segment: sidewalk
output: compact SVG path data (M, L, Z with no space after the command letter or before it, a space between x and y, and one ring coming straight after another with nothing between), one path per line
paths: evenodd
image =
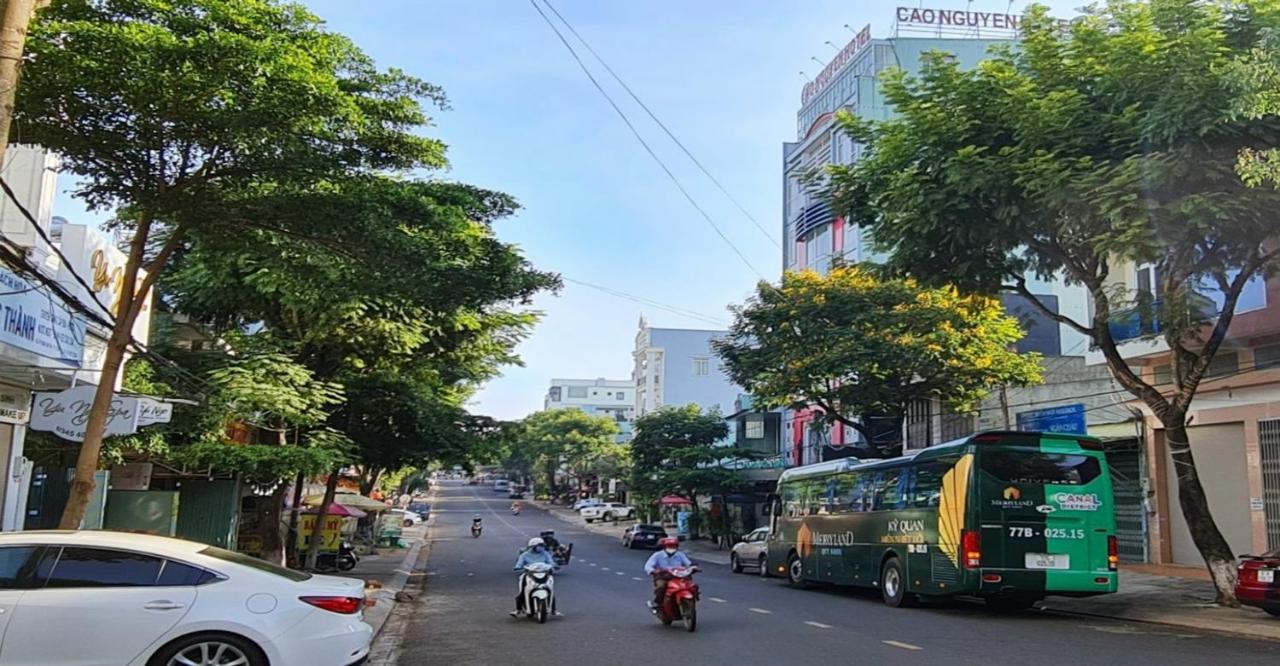
M1039 605L1047 610L1158 624L1197 630L1227 633L1253 638L1280 640L1280 621L1255 608L1230 609L1214 605L1215 592L1207 571L1185 567L1166 567L1154 565L1121 566L1119 591L1115 594L1084 598L1049 597Z

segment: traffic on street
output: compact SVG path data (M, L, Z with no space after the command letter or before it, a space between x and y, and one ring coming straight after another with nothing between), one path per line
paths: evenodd
M1274 664L1280 657L1280 644L1158 626L1039 611L999 612L969 600L909 609L885 607L878 593L839 589L792 590L782 579L732 573L727 565L701 563L697 579L701 592L696 633L660 624L646 606L652 587L642 567L652 551L627 549L617 540L533 507L513 517L508 510L510 501L485 487L450 481L442 483L435 498L423 601L407 619L395 664L487 665L509 661L640 664L668 658L691 664L733 663L748 666L838 659L842 663L897 664L978 664L1001 663L1079 664L1158 660L1163 664ZM527 542L547 529L575 547L572 561L555 573L555 591L561 615L544 623L511 617L518 580L510 568ZM479 540L470 536L469 525L478 514L486 527Z

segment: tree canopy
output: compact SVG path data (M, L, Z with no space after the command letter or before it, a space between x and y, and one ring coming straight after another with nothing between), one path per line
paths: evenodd
M1006 314L998 299L961 294L951 286L928 288L911 279L883 278L867 267L838 264L825 276L812 271L785 274L778 286L762 282L751 299L734 309L735 317L728 336L713 343L733 381L747 390L762 408L819 407L826 418L857 429L869 444L882 445L874 440L869 418L890 417L900 423L909 403L937 398L959 412L972 411L996 385L1032 383L1040 379L1038 355L1020 355L1011 348L1024 334L1016 320ZM895 441L882 448L894 449L899 443Z
M728 426L722 415L716 412L703 412L699 406L692 404L681 407L665 407L637 418L634 424L635 435L630 444L633 462L631 488L641 494L656 500L666 495L676 495L687 499L697 512L700 495L722 494L743 485L744 481L739 473L722 465L724 460L740 457L734 448L723 445L728 433Z

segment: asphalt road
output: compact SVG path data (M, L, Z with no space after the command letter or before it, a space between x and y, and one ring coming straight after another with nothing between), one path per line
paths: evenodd
M1280 644L1100 619L1033 611L1001 615L969 601L911 609L893 609L882 604L877 593L840 589L792 590L778 579L762 579L753 574L732 574L725 565L705 565L697 578L702 591L697 633L662 627L644 607L650 585L641 571L647 552L626 550L614 539L591 533L531 507L512 517L507 500L486 487L455 484L438 490L425 597L405 629L400 665L613 664L680 664L785 665L836 660L842 664L1113 664L1143 661L1162 664L1280 664ZM557 603L565 616L540 624L507 616L514 605L516 577L511 570L520 547L542 529L554 529L561 540L575 543L573 561L556 576ZM484 517L485 531L480 539L469 537L469 522L476 513Z

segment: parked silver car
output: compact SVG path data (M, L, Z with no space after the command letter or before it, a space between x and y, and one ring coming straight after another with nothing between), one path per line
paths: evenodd
M769 527L761 527L747 534L732 548L730 557L732 572L741 574L745 568L756 568L760 576L768 577L767 542L769 531Z

